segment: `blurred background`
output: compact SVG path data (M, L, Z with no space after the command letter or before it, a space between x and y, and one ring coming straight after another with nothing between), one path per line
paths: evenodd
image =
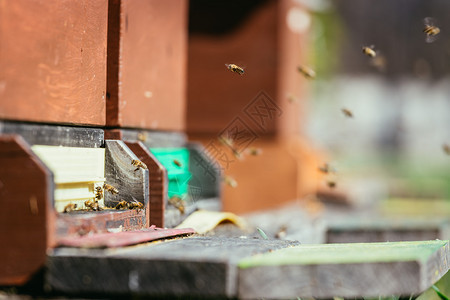
M431 198L450 198L450 157L443 150L443 145L450 143L450 90L449 79L450 57L450 40L447 33L450 28L450 21L445 17L450 8L449 1L360 1L346 0L342 1L300 1L310 13L311 24L308 38L312 47L307 56L307 62L317 71L317 78L308 85L306 107L305 133L321 148L326 149L340 171L351 176L363 176L383 178L388 187L391 196L407 196ZM441 32L433 43L425 43L424 22L425 17L434 17ZM363 55L361 47L374 44L377 54L376 60ZM353 119L346 118L340 111L344 107L352 111Z

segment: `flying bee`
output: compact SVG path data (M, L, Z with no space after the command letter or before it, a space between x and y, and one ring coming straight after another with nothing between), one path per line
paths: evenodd
M179 160L175 159L174 158L173 162L176 166L181 167L182 167L182 164Z
M119 193L118 189L117 189L111 185L105 183L103 186L104 190L110 192L112 194L117 194Z
M318 167L318 170L321 172L326 174L330 173L334 173L337 171L334 168L329 165L329 163L326 163L322 166Z
M139 168L141 168L145 170L146 169L148 169L146 165L146 164L139 160L132 160L131 164L136 167L135 171L139 170Z
M221 135L221 136L218 137L219 142L226 146L233 147L234 142L233 141L231 138L227 137Z
M286 225L282 225L279 229L277 233L275 234L275 238L279 239L283 239L286 236L287 232L287 227Z
M173 206L177 209L178 209L181 214L183 214L185 213L185 209L186 203L181 198L177 196L172 196L168 201L169 204Z
M362 52L366 55L372 58L376 57L376 53L377 54L375 50L374 49L374 45L370 45L372 46L363 46L362 48Z
M298 98L293 95L294 94L289 93L287 96L287 99L289 103L294 103L298 102Z
M248 154L254 156L258 156L262 154L262 149L260 148L253 147L251 148L250 148L247 150Z
M240 75L243 75L244 73L244 69L241 67L235 64L225 64L226 67L231 71L236 73Z
M99 211L102 210L100 206L99 205L97 200L86 200L84 203L87 209L95 211Z
M353 114L349 109L343 108L341 110L345 116L349 118L353 118Z
M313 79L317 76L316 75L315 71L310 68L306 66L298 66L297 69L300 73L304 75L304 77L309 79Z
M102 187L98 186L95 189L95 199L100 200L102 197L103 199L103 191Z
M64 208L63 212L66 213L73 211L77 208L77 204L76 203L74 204L71 203L67 204Z
M224 182L228 185L233 188L236 188L238 185L237 181L232 177L227 175L223 178Z
M137 139L142 142L145 142L147 140L147 136L146 132L139 132L137 135Z
M327 186L330 188L335 188L337 184L335 180L327 180Z
M239 159L237 160L242 160L243 158L243 156L241 154L236 148L232 147L231 146L231 150L235 158Z
M426 35L425 41L428 43L431 43L437 39L437 36L440 32L440 28L436 26L435 27L436 22L433 18L429 17L426 17L424 20L425 27L424 27L423 31Z
M450 155L450 145L448 144L443 144L442 147L444 152L448 155Z

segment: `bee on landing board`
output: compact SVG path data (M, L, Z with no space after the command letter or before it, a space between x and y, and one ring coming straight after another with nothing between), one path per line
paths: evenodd
M134 199L130 202L128 202L128 208L131 209L135 209L139 210L144 208L144 207L143 203L140 202Z
M349 118L353 118L353 114L349 109L343 108L341 110L345 116Z
M313 79L317 76L316 75L315 71L310 68L306 66L298 66L297 69L304 77L309 79Z
M126 209L128 206L128 202L127 202L124 200L120 200L116 206L115 205L115 209Z
M103 186L104 190L110 192L112 194L117 194L120 192L113 186L105 183Z
M366 55L372 58L376 57L377 54L375 50L374 49L374 45L370 45L372 46L363 46L362 48L362 52Z
M226 67L231 71L236 73L240 75L243 75L244 73L244 69L241 67L235 64L225 64Z
M434 19L430 17L426 17L424 20L424 24L425 26L423 30L423 31L426 35L425 40L427 43L431 43L435 41L437 38L437 36L440 32L440 28L435 25L436 23L435 19Z
M86 200L84 203L87 209L89 210L98 211L102 210L102 209L99 205L97 200Z
M102 187L98 186L95 189L95 199L100 200L102 197L103 199L103 191Z
M74 204L70 203L68 204L64 207L64 208L63 212L66 213L73 211L77 208L77 204Z
M145 170L146 169L148 169L146 165L146 164L139 160L132 160L131 164L136 167L135 171L139 170L139 168L141 168Z

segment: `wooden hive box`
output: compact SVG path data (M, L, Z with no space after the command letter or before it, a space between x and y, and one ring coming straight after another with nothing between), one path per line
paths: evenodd
M187 129L190 139L201 141L214 159L218 161L223 172L235 178L238 183L238 188L224 188L224 209L239 213L270 208L283 202L291 201L304 194L314 192L317 182L318 153L310 147L308 143L298 137L301 132L302 98L306 81L297 70L297 66L305 63L307 27L297 25L296 20L301 17L309 18L308 13L301 5L292 1L255 1L244 4L227 0L216 3L194 0L190 4L190 27L188 61L188 84ZM248 156L246 151L252 147L261 147L264 153L259 157L250 157L241 161L233 155ZM216 140L220 136L230 137L235 143L233 152ZM241 75L232 72L224 66L231 63L244 67L245 73ZM289 95L301 100L289 103Z

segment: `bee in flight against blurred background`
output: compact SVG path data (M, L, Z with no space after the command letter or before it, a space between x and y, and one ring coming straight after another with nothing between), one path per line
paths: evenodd
M423 31L426 35L425 41L428 43L431 43L437 39L437 36L440 32L440 28L436 26L435 27L436 22L435 19L434 19L430 17L426 17L424 20L425 27L424 27Z
M297 69L300 73L304 75L304 77L309 79L313 79L317 76L316 75L315 71L308 67L304 66L298 66Z
M182 167L182 164L179 160L175 159L174 158L173 163L178 167Z
M177 196L172 196L168 201L168 203L177 209L178 209L181 214L184 214L185 212L186 205L185 201L181 199L181 198Z
M318 168L319 171L325 174L332 173L336 173L336 169L333 167L329 165L331 164L327 163L323 163L325 164L319 167Z
M375 50L374 49L374 45L370 45L372 46L363 46L362 48L362 52L366 55L372 58L376 57L377 54Z
M341 110L345 116L349 118L353 118L353 114L349 109L343 108Z
M238 185L237 181L232 177L227 175L223 178L223 179L226 184L233 188L236 188Z
M450 155L450 145L448 144L443 144L442 147L444 152L448 155Z
M231 71L236 73L240 75L243 75L244 73L244 69L241 67L235 64L225 64L226 67Z

